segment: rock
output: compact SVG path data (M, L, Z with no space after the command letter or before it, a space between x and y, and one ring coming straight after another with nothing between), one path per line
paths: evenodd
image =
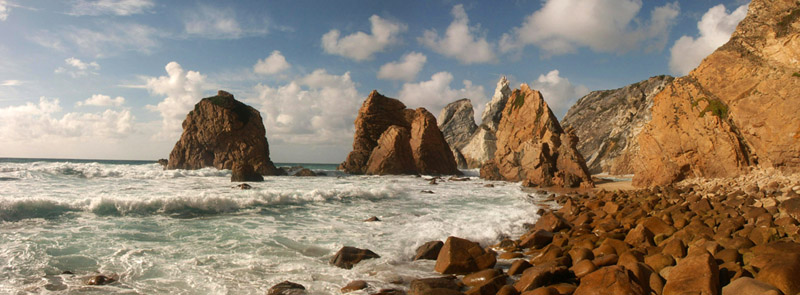
M302 177L306 177L317 176L317 173L316 173L309 169L305 168L303 168L294 174L293 176Z
M270 295L302 295L307 294L305 287L299 284L288 281L283 282L279 283L270 288L267 294Z
M497 277L502 275L502 272L500 270L492 269L486 269L466 275L461 280L464 285L472 287L482 285Z
M403 295L407 294L402 290L398 289L382 289L377 293L373 293L370 295Z
M242 190L247 190L252 189L252 186L246 183L242 183L242 184L237 185L232 188L238 188Z
M406 109L405 105L398 100L386 97L374 90L361 106L355 124L356 131L354 135L353 150L338 169L353 174L459 174L454 158L449 146L437 126L435 117L426 110L422 108L415 110Z
M682 294L689 292L696 294L700 294L717 295L720 288L719 283L719 268L713 256L707 252L692 255L680 260L676 266L670 270L668 277L666 277L666 284L663 291L663 295Z
M497 291L496 295L518 295L520 294L513 286L509 285L504 285L506 286L502 286L498 292Z
M157 163L163 167L164 168L166 168L168 164L168 160L163 158L158 160L157 159Z
M117 281L117 280L116 276L95 275L87 279L85 283L88 285L105 285L113 283Z
M356 264L365 259L369 259L380 258L379 255L367 249L361 249L353 247L345 246L338 251L330 261L330 264L342 268L346 269L350 269Z
M418 260L422 259L427 260L435 260L437 259L441 249L443 247L444 243L440 241L431 241L424 244L417 248L415 256L413 260Z
M497 148L494 159L486 163L483 167L490 166L497 168L486 168L489 170L496 169L502 180L513 181L522 181L539 186L586 187L592 187L593 183L589 174L583 158L575 147L577 139L573 133L562 129L549 107L542 97L540 92L531 89L524 83L520 89L514 90L507 102L497 133ZM485 173L482 166L481 177L487 179L495 179L493 173ZM527 130L519 133L518 130Z
M747 277L742 277L735 280L726 286L722 288L722 295L776 295L783 294L776 288L766 283Z
M593 261L586 259L588 260L582 260L579 262L573 265L571 269L573 273L574 273L576 277L581 278L597 270L598 268L591 262Z
M559 291L555 289L550 287L540 287L533 290L527 291L522 293L522 295L559 295Z
M513 261L508 271L508 275L515 275L522 274L524 271L533 266L528 261L521 259L520 259Z
M479 168L483 166L483 164L494 158L494 155L496 151L496 137L494 131L490 130L488 126L482 125L474 132L468 143L458 151L463 158L467 168L471 169L475 168Z
M620 294L618 295L626 294L633 295L637 294L644 295L644 291L628 274L624 268L618 266L600 267L600 269L587 275L581 279L581 283L575 291L574 295L583 295Z
M450 236L445 242L437 258L434 270L443 274L466 274L485 269L494 267L496 260L495 254L487 252L476 243L463 239Z
M341 293L346 293L360 290L365 289L369 286L368 285L365 281L361 280L354 280L356 281L352 281L342 288L341 289Z
M610 90L593 91L578 100L567 112L560 125L573 127L577 136L581 139L577 145L578 150L585 157L589 171L593 174L604 172L614 175L634 174L634 160L639 148L636 138L651 117L650 109L653 104L653 97L675 78L661 75L653 77L618 89Z
M553 238L553 233L546 230L540 229L532 232L525 236L520 244L521 247L526 248L541 248L552 242Z
M220 90L216 96L202 99L187 116L182 125L184 131L179 140L175 145L170 155L166 169L200 169L206 167L214 167L218 169L232 169L235 163L247 164L253 167L256 173L263 175L282 175L282 170L277 169L269 158L269 148L262 118L257 110L238 101L231 94Z
M480 284L469 289L465 294L470 295L495 295L506 283L509 278L505 275L499 275L486 281L484 281Z
M446 293L437 293L431 291L435 290L445 289L447 290L458 291L460 288L456 282L456 278L453 276L448 277L430 278L416 279L411 281L409 288L409 295L439 294L448 294Z
M525 270L519 279L514 285L514 288L521 292L532 290L556 282L569 276L570 274L566 267L561 266L554 262L549 262L536 265Z
M569 227L568 223L562 217L557 214L552 212L548 212L541 217L537 221L533 229L536 230L542 230L550 232L556 232L562 229L568 229Z
M800 198L794 198L785 201L781 203L780 208L781 212L784 212L789 216L793 218L797 221L800 222Z
M484 112L482 114L482 125L486 125L490 131L496 132L500 124L502 118L504 114L503 111L512 92L509 86L509 82L504 75L503 77L501 77L496 86L495 92L490 102L488 102L485 106Z
M369 218L364 220L364 222L377 222L381 221L377 216L373 216Z
M800 280L798 280L798 274L800 274L800 244L789 242L774 242L761 246L757 246L752 249L755 258L750 260L750 265L758 269L755 279L769 284L778 288L785 294L795 294L800 293Z
M434 192L430 190L422 190L419 192L426 194L434 194Z
M232 167L231 182L260 182L264 180L263 176L255 171L253 167L249 164L236 162Z
M467 164L466 160L460 150L469 143L470 139L478 128L474 120L474 112L470 99L464 98L451 103L444 107L439 116L439 128L450 147L453 151L454 155L461 155L461 157L455 156L459 168L463 169L470 168Z
M800 171L800 125L800 104L785 98L800 87L800 79L793 74L798 73L795 53L800 49L798 41L800 27L792 25L799 3L791 0L773 1L757 0L750 3L748 14L739 24L728 42L706 58L688 76L676 79L654 98L652 118L639 135L638 140L640 147L639 159L633 182L637 186L649 186L666 184L697 177L715 178L736 176L749 171L749 167L774 168L781 171L794 173Z

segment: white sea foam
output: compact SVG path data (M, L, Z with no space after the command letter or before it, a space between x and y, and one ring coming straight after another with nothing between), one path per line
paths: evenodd
M534 222L536 209L516 184L493 182L494 188L483 187L484 181L471 176L470 181L446 181L431 186L426 179L412 176L270 177L250 190L234 189L228 171L205 169L193 171L163 170L157 164L115 165L98 163L37 162L33 163L0 163L0 176L17 179L0 182L0 293L57 291L75 293L98 291L109 293L264 294L269 287L285 279L304 284L312 294L332 294L351 280L362 279L370 283L372 292L385 287L400 287L386 282L399 278L406 281L418 277L435 275L432 261L410 261L416 247L429 240L443 240L452 235L471 239L485 245L497 242L502 236L521 234L523 222ZM383 257L359 263L352 271L329 266L328 259L344 245L371 249ZM81 282L85 277L98 272L119 274L120 282L109 286L87 287ZM381 222L362 222L372 215L380 217ZM77 275L61 275L67 269Z

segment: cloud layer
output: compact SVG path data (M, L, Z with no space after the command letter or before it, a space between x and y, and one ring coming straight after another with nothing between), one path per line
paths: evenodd
M483 86L475 86L470 80L462 80L463 88L457 89L453 89L450 85L454 79L453 75L448 72L439 72L432 75L430 80L413 83L405 83L397 96L407 107L412 108L423 107L435 115L438 116L443 107L449 103L462 98L467 98L471 99L473 106L479 106L484 104L487 100Z
M10 11L10 9L6 0L0 0L0 21L5 21L7 18Z
M113 99L109 96L100 94L94 94L89 98L83 101L80 101L75 104L78 106L120 106L124 104L125 100L123 97L119 96Z
M321 39L323 50L329 54L339 55L357 61L362 61L372 59L375 53L383 51L388 46L399 42L399 34L407 30L407 26L404 24L387 20L373 14L369 19L371 24L371 33L357 32L340 38L341 31L334 29L323 35Z
M38 103L27 103L23 105L0 108L0 139L12 141L40 141L86 138L93 138L110 139L127 137L132 131L134 118L128 109L119 111L108 110L98 113L85 113L69 112L58 118L57 113L61 112L59 99L49 99L42 97Z
M380 67L377 77L380 79L389 80L401 80L409 82L415 79L417 75L421 70L428 59L424 54L416 52L412 52L403 56L400 61L391 62L387 63Z
M729 40L737 25L747 14L748 5L742 5L732 12L728 13L724 5L720 4L709 9L702 17L697 26L699 30L699 35L696 39L690 36L683 36L677 40L671 49L671 53L669 66L671 71L677 75L686 75L693 69L698 66L703 59Z
M59 67L54 70L55 73L60 74L67 74L75 78L82 76L85 76L89 74L98 74L95 71L100 69L100 65L96 62L84 62L74 57L69 57L65 61L67 67Z
M458 4L453 7L451 13L454 19L448 27L444 35L440 37L436 30L426 30L422 37L418 38L419 42L438 53L458 60L462 63L466 64L491 62L496 60L492 45L486 39L485 34L481 34L479 25L474 27L469 27L469 19L462 5Z
M677 2L658 7L651 12L650 19L644 22L636 18L642 7L642 0L547 0L541 9L526 17L522 25L513 29L511 33L504 34L500 42L500 49L504 52L519 50L528 45L535 45L544 51L543 55L557 55L575 53L580 47L586 47L599 52L622 53L641 48L648 50L661 50L666 44L669 32L680 10Z
M555 115L560 119L575 102L581 97L589 93L589 89L582 85L573 85L567 78L561 77L559 70L552 70L546 74L538 76L538 79L532 82L532 88L541 92L545 100Z
M93 1L83 0L79 0L74 3L71 14L74 15L115 15L124 16L142 13L156 6L152 0L99 0Z

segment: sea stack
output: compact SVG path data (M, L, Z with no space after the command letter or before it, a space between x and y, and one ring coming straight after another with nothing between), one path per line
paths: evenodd
M553 186L562 187L594 187L583 157L576 148L578 138L570 129L565 133L539 91L533 90L526 84L522 84L521 89L514 90L503 109L502 117L497 130L497 148L494 159L484 164L480 171L481 177L487 179L513 181L523 181L523 185L545 187Z
M794 0L753 0L749 5L748 15L739 24L728 42L704 59L702 63L687 76L676 79L654 98L651 120L638 137L640 148L638 163L633 182L637 186L663 185L697 177L715 178L736 176L747 172L752 167L773 168L790 173L800 172L800 102L797 97L800 86L800 24L800 3Z
M437 126L435 117L423 107L415 110L407 109L403 103L396 99L386 97L374 90L363 103L355 122L355 132L353 146L353 150L339 167L340 170L353 174L370 174L375 175L398 174L413 174L446 175L459 174L454 157L442 133Z
M269 156L269 148L262 119L258 110L235 99L232 94L220 90L216 96L204 98L188 114L182 125L184 130L179 141L175 145L168 160L167 169L198 169L206 167L214 167L218 169L232 169L236 163L241 166L250 165L255 172L261 175L281 175L282 170L276 168Z

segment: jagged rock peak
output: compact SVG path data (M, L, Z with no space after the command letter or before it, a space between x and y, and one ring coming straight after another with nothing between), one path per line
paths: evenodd
M262 119L259 111L235 99L233 95L224 91L219 91L217 95L205 98L196 104L193 110L189 112L182 125L184 130L179 140L175 145L170 155L166 169L198 169L206 167L214 167L218 169L232 169L234 164L249 165L258 173L262 175L280 175L282 170L276 169L269 157L269 148Z
M586 159L588 167L591 173L607 173L617 175L634 173L634 159L639 147L636 138L651 117L650 110L653 104L653 97L675 78L663 75L653 77L618 89L593 91L578 100L569 110L561 122L561 126L574 128L576 135L581 139L577 144L577 148Z
M509 87L509 82L505 76L502 76L497 83L495 91L491 101L486 104L482 116L482 125L486 125L492 132L496 132L499 124L503 115L502 111L512 91Z
M478 128L474 121L474 111L470 99L464 98L451 103L443 108L439 116L439 128L442 132L446 141L452 150L459 168L467 168L466 162L460 153L460 149L467 145L475 132Z

